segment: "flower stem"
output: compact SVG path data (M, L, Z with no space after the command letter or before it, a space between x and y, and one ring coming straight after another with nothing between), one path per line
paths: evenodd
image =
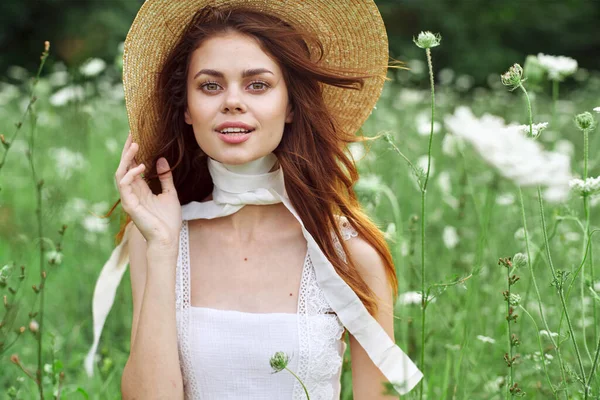
M582 379L585 380L585 374L581 357L574 333L564 296L564 294L561 282L558 282L558 278L555 270L553 264L550 251L546 228L546 222L544 212L542 195L540 185L537 186L538 197L542 226L542 230L544 237L544 242L549 265L553 276L554 282L557 282L557 290L566 319L571 337L575 350Z
M559 346L553 338L544 313L542 305L542 300L533 270L533 266L531 261L531 257L527 224L523 195L521 188L518 186L518 191L520 200L525 239L527 255L528 268L537 299L538 309L545 329L549 334L550 341L555 349L561 370L562 379L565 386L567 382L562 357Z
M544 371L549 385L555 397L558 398L557 392L553 385L547 370L546 364L544 356L544 352L539 332L540 332L535 320L527 310L520 304L519 307L525 314L529 316L529 317L533 323L536 330L536 338L538 339L538 343L540 351L542 367ZM549 337L553 337L552 336L551 332L547 330Z
M525 95L526 101L527 102L530 130L530 136L533 137L533 122L532 109L530 99L528 94L521 82L519 86L521 88Z
M589 134L592 129L587 129L583 131L584 137L584 182L588 177L589 153ZM589 199L588 195L584 195L583 198L586 223L586 235L589 241L591 240L590 229L590 221L591 217ZM589 249L589 260L590 274L592 285L595 283L593 260L593 245L590 244ZM598 326L596 302L593 302L592 307L593 307L594 329L594 335L595 341L599 341L598 334ZM583 286L584 277L582 273L582 284ZM585 328L585 322L584 324L584 330ZM586 253L584 257L588 254Z
M28 113L31 109L35 101L35 88L39 80L40 75L43 68L49 53L46 49L41 56L41 61L31 87L29 102L25 111L24 111L20 121L15 124L16 128L13 134L10 139L9 143L13 143L19 132ZM0 163L0 172L5 163L10 147L5 150Z
M37 380L40 396L40 400L44 400L43 386L41 377L43 369L43 349L42 344L44 320L44 300L45 296L44 277L44 241L40 240L39 245L40 256L39 254L40 265L39 274L42 279L38 296L40 296L39 321L39 330L36 339L38 341L37 346L38 355L37 359L38 363L38 368L36 372L38 380ZM36 190L36 199L37 205L36 212L36 216L38 232L38 237L43 238L42 199L42 192L43 180L38 179L34 163L34 153L35 133L37 125L37 118L33 110L30 113L31 124L32 123L28 157L34 183Z
M435 103L434 80L431 52L430 48L426 48L426 53L430 80L431 94L431 128L429 137L428 154L428 163L425 180L421 189L421 286L422 308L421 342L420 366L422 371L424 370L425 348L425 338L426 316L427 301L425 289L425 242L426 236L425 232L426 208L426 190L429 177L431 160L431 152L433 135L435 111ZM419 398L423 400L423 379L419 384Z
M583 257L585 261L582 267L580 279L581 314L583 340L584 348L591 363L592 361L592 357L589 349L587 343L586 325L585 321L586 317L585 292L585 274L586 264L591 264L590 260L587 256L588 247L591 253L591 243L590 246L584 241L583 249L584 253ZM583 195L583 204L585 220L585 235L587 240L591 240L590 235L590 214L589 199L586 192ZM588 176L588 156L589 148L588 131L586 128L583 132L584 136L584 169L583 180L585 181ZM590 265L590 270L593 275L593 267ZM594 328L596 333L596 328Z
M600 340L599 340L596 348L595 355L591 370L590 371L589 376L586 382L586 397L587 397L589 390L591 386L591 382L598 364L598 363L600 356Z
M290 372L299 382L302 386L304 390L307 397L307 400L310 400L310 398L306 387L300 378L292 371L286 366L284 369Z
M527 250L528 267L537 296L538 300L538 308L545 328L549 335L551 342L556 350L557 356L559 360L559 364L561 369L561 373L566 392L568 398L568 393L566 376L559 345L554 340L552 336L543 312L542 305L542 301L532 268L531 259L524 206L522 191L519 186L519 191L525 235ZM556 282L556 274L550 257L549 242L543 208L541 189L538 185L537 189L541 216L542 218L542 226L544 237L545 245L550 266L552 271L553 278ZM530 133L532 133L533 117L531 105L528 94L521 81L519 86L524 93L527 100L530 129ZM561 288L560 295L562 300L565 300L562 296L562 286ZM556 86L556 96L558 96L558 86ZM560 333L560 323L559 325L559 335ZM566 304L564 307L566 313ZM584 368L580 365L582 369Z
M510 278L510 268L506 267L507 275L507 289L508 295L506 298L506 313L507 329L508 333L507 337L508 343L508 351L509 369L508 383L506 386L506 400L510 399L510 388L512 387L514 380L513 355L513 348L511 336L512 335L511 320L510 315L511 317L510 307L511 309L510 300L511 289Z

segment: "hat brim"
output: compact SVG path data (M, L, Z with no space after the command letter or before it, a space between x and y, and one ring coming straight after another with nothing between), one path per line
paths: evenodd
M140 145L137 160L146 160L158 122L157 108L154 92L159 71L170 51L197 10L207 5L218 7L241 5L270 13L295 26L300 26L315 33L325 48L328 56L322 61L326 67L363 71L377 76L366 80L362 90L351 90L325 85L323 89L324 99L335 119L346 132L354 133L363 125L379 98L384 84L389 54L386 30L378 8L372 0L337 0L333 1L315 0L190 0L181 1L161 0L147 0L140 9L130 28L124 44L123 67L123 78L126 107L133 139ZM143 126L143 132L138 132L139 126Z

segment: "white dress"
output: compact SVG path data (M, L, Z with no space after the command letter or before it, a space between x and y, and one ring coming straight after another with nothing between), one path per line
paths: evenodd
M190 306L190 274L188 221L184 220L180 235L180 246L177 267L177 283L176 287L178 346L185 393L185 399L219 400L236 399L271 400L275 399L292 400L306 399L304 388L287 369L274 374L269 359L279 350L291 356L287 367L302 380L312 400L339 400L341 368L346 345L342 337L344 326L333 311L317 283L313 266L307 251L304 262L299 292L297 313L254 313ZM345 218L340 217L341 234L345 240L358 234ZM338 253L346 259L339 241L332 234Z

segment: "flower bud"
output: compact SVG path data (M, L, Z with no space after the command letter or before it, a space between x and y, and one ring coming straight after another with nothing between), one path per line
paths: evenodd
M13 354L12 356L11 354L10 361L13 363L18 365L20 362L20 360L17 354Z
M510 67L508 71L501 75L501 81L503 85L508 86L512 88L511 91L520 86L523 81L523 69L519 64L515 63L514 65Z
M594 128L595 122L594 118L590 112L583 112L585 113L578 114L575 118L574 120L577 127L582 131L590 130Z
M441 41L441 36L439 33L435 34L429 31L422 31L415 40L413 36L413 41L419 48L426 49L434 47L439 46Z
M522 253L516 253L513 258L512 260L513 264L514 267L518 269L521 268L526 267L527 263L527 259L528 260L526 255Z
M288 356L283 352L277 352L271 357L270 361L270 365L274 371L274 373L279 372L286 368L289 360Z

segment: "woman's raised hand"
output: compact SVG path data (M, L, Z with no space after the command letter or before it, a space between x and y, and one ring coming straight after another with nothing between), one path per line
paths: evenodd
M162 189L162 193L157 195L153 194L147 183L140 175L145 169L145 165L135 163L134 158L139 148L138 143L132 143L132 137L130 133L126 141L115 177L120 196L123 209L127 212L149 245L154 244L159 247L172 248L177 248L182 221L181 207L174 184L171 171L159 176ZM157 172L161 174L170 168L166 159L162 156L157 162Z

